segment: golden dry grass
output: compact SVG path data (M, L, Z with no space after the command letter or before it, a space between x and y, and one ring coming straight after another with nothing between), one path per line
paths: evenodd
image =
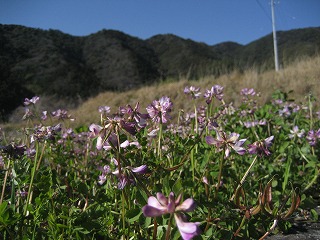
M161 83L151 86L144 87L139 89L120 93L110 92L105 92L100 94L96 97L89 99L76 109L72 111L72 115L77 119L76 124L82 125L94 122L99 123L99 118L98 107L105 105L110 106L112 112L116 112L119 106L124 106L128 104L134 106L137 101L140 102L142 112L146 112L144 108L154 100L164 96L170 97L174 104L174 108L176 112L180 109L191 110L192 106L183 93L184 87L193 85L201 88L202 92L214 85L218 84L224 87L224 93L226 102L233 102L236 106L239 99L241 89L246 88L254 88L256 92L260 92L261 96L259 100L260 105L270 100L272 94L279 89L284 92L294 91L290 96L298 102L304 101L305 96L311 93L317 98L320 96L320 57L314 57L316 58L300 59L278 72L271 70L266 72L260 73L253 69L240 74L237 70L230 74L221 76L217 78L209 76L197 81L189 81L185 79L181 79L175 82ZM205 104L203 98L201 100Z
M253 69L243 72L235 71L229 74L221 76L217 78L209 76L197 81L193 81L182 79L174 81L159 83L152 86L148 86L138 89L120 93L107 91L87 100L77 108L69 111L76 120L71 126L75 127L92 123L99 123L100 117L97 107L106 105L111 107L112 113L117 112L119 106L124 106L128 104L134 106L139 100L141 107L141 112L146 112L145 107L154 100L164 96L170 97L174 104L174 117L180 108L186 111L192 110L193 106L183 92L185 86L195 86L200 87L202 92L216 84L220 85L224 87L224 98L227 103L232 102L237 106L240 98L240 91L244 88L254 88L256 92L260 92L261 96L258 103L262 104L270 100L273 93L278 89L284 92L294 91L290 96L298 103L304 101L305 96L311 93L318 99L320 96L320 56L314 58L300 59L277 72L272 70L260 73ZM23 123L16 123L0 124L0 128L5 129L14 129L21 128ZM204 98L198 100L205 105Z

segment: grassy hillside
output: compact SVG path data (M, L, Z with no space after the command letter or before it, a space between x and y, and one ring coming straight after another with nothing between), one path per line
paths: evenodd
M108 91L86 101L78 108L72 111L72 115L77 119L76 125L87 124L93 122L97 122L99 119L98 107L106 105L110 106L112 112L116 112L118 107L128 104L133 105L138 101L140 102L143 112L145 112L144 108L154 100L163 96L169 96L175 102L173 116L177 114L179 109L187 109L191 110L193 106L189 106L184 93L183 94L184 87L193 85L201 88L202 92L214 85L218 84L224 87L225 102L233 102L235 106L240 99L240 91L244 88L254 88L256 92L261 92L260 105L270 100L273 93L277 90L285 92L294 91L288 95L293 98L298 102L304 102L305 96L311 93L316 97L320 97L320 91L319 87L320 79L320 57L314 58L300 59L278 72L271 70L261 73L253 69L245 71L244 73L239 73L239 71L235 71L230 74L224 75L217 78L213 77L206 77L198 81L190 81L183 79L177 81L165 82L151 86L143 87L139 89L118 93ZM204 98L199 99L205 104Z
M297 103L306 102L306 95L311 94L317 98L320 96L320 88L318 87L320 82L320 57L300 59L278 72L272 70L261 73L254 69L243 72L235 71L229 74L218 77L206 77L198 81L192 81L184 79L173 79L169 81L155 84L151 86L142 87L138 89L121 92L108 91L101 93L95 97L90 98L77 107L72 102L46 96L41 96L40 102L37 106L39 112L46 110L50 112L59 108L69 110L69 112L76 120L67 124L74 127L87 126L92 123L97 123L101 120L98 110L99 106L110 106L112 114L117 112L119 107L129 104L133 107L138 102L140 102L141 112L146 113L145 107L149 105L154 100L164 96L170 97L174 103L173 112L170 114L175 118L179 114L179 110L192 111L193 107L187 99L183 91L185 86L189 86L193 85L201 88L202 93L216 84L220 85L224 87L224 99L226 103L231 103L237 106L241 99L240 91L244 88L254 88L256 92L260 92L259 103L260 104L270 101L273 93L278 90L285 92L294 91L289 94L289 98L293 98ZM0 128L5 129L8 135L10 129L14 131L26 123L21 120L25 109L21 106L12 113L10 122L6 124L0 124ZM206 104L203 97L197 100L204 105ZM314 103L319 105L319 102Z
M7 120L9 115L21 102L21 97L33 95L44 95L55 96L76 102L80 99L87 99L105 91L124 91L141 87L165 80L182 78L197 80L210 76L219 76L232 73L236 69L242 72L253 68L262 72L273 68L273 43L271 34L256 40L246 45L242 45L232 42L226 42L211 46L203 43L181 38L171 34L159 35L143 40L115 30L103 30L88 36L78 37L72 36L56 30L43 30L14 25L0 25L0 120ZM303 57L312 57L319 53L320 45L320 28L306 28L280 32L278 34L280 64L284 67L288 66L293 60ZM9 105L6 100L10 98Z

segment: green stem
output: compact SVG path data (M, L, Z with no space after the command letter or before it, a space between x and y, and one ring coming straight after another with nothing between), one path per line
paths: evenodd
M255 156L255 157L251 164L240 181L235 191L235 192L231 198L230 201L233 201L234 198L236 193L243 184L251 169L254 165L257 159L257 156Z
M6 168L6 171L3 184L1 195L0 202L0 204L3 202L4 194L5 189L8 176L9 172L10 164L11 164L11 160L9 158L8 163L8 164Z
M26 204L24 209L24 213L25 217L27 215L27 211L29 203L30 201L31 203L31 197L32 187L37 166L37 162L39 150L39 143L36 143L36 153L33 165L33 168L31 174L31 179L29 184L29 188L28 191Z
M238 235L241 230L241 229L245 223L246 217L247 216L243 216L243 218L240 224L240 225L234 234L235 237L238 236Z
M214 198L217 198L217 196L220 186L220 184L222 176L223 164L224 166L225 147L223 150L222 158L220 159L219 166L219 170L218 179L216 187L215 196Z
M283 192L284 193L286 186L288 182L289 174L290 176L290 171L292 160L293 159L289 158L288 159L285 170L284 175L284 180L282 184L282 188Z
M173 214L170 214L170 216L168 224L166 233L165 240L169 240L170 238L171 229L171 225Z
M197 109L195 103L194 105L195 119L195 131L196 135L198 132L198 124L197 113Z
M194 149L192 149L190 155L191 162L192 176L193 181L195 181L195 168L194 153Z
M317 179L320 174L320 169L316 168L315 170L315 174L313 178L310 182L304 189L302 192L304 192L310 188L317 180Z
M158 143L158 154L160 160L162 157L162 122L160 122L159 127Z
M125 235L125 199L124 192L122 189L122 196L121 194L122 198L122 221L123 235Z

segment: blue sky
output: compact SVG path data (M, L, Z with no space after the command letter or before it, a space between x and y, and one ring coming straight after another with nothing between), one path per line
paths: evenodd
M104 29L114 29L142 39L146 39L158 34L165 34L170 33L188 39L213 45L221 42L230 41L246 44L272 32L270 0L0 0L0 24L15 24L44 29L56 29L75 36L85 36ZM320 0L275 0L276 30L286 30L309 27L320 27Z

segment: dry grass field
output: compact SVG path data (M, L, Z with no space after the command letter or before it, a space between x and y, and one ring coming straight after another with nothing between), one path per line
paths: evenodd
M186 97L183 91L185 86L195 86L201 88L202 93L216 84L220 85L224 87L224 99L227 104L231 102L236 106L239 101L241 88L254 88L256 92L260 92L259 105L269 101L273 93L278 89L284 92L294 91L288 96L298 103L304 102L307 95L311 94L318 99L320 96L320 56L314 58L300 59L282 69L278 73L272 70L260 73L254 69L243 72L235 71L227 75L224 75L217 78L210 76L204 78L197 81L193 81L186 79L174 79L154 85L124 92L108 92L101 93L97 96L89 99L76 108L68 109L70 114L76 119L71 125L75 127L92 123L99 123L100 117L97 107L106 105L111 107L111 112L117 112L119 106L124 106L128 104L134 106L136 102L140 102L142 112L146 112L144 108L154 100L164 96L169 96L174 104L174 111L171 116L177 116L178 111L181 109L188 111L193 108L189 101L186 101ZM6 124L0 124L0 128L10 131L14 129L21 128L22 122L16 120L23 116L23 108L21 108L14 113L14 120ZM41 111L46 110L46 105L52 109L55 101L39 96L44 101L38 105ZM60 100L59 106L70 106L70 103L62 104ZM204 97L197 100L202 101L205 106Z
M241 88L254 88L256 92L260 92L261 94L259 103L262 104L270 100L273 93L278 89L284 92L294 91L288 96L294 99L297 103L305 101L305 97L310 93L318 99L320 95L320 57L314 57L316 58L300 59L277 72L271 70L266 72L260 73L253 69L242 73L235 71L230 74L221 76L217 78L209 76L197 81L192 81L185 79L180 79L177 81L164 82L156 85L144 87L139 89L120 93L110 92L104 92L95 97L88 100L79 107L71 111L72 115L77 119L76 124L78 125L89 124L93 122L99 123L99 118L98 107L106 105L111 107L111 112L116 112L119 106L124 106L128 104L134 106L137 101L140 102L142 110L155 99L157 99L163 96L167 96L171 98L174 104L174 110L176 114L179 109L191 110L193 106L188 106L189 101L185 101L186 97L183 91L185 86L192 86L200 87L202 92L216 84L220 85L224 87L224 98L227 103L233 102L236 107L240 97ZM205 104L204 98L199 99Z

